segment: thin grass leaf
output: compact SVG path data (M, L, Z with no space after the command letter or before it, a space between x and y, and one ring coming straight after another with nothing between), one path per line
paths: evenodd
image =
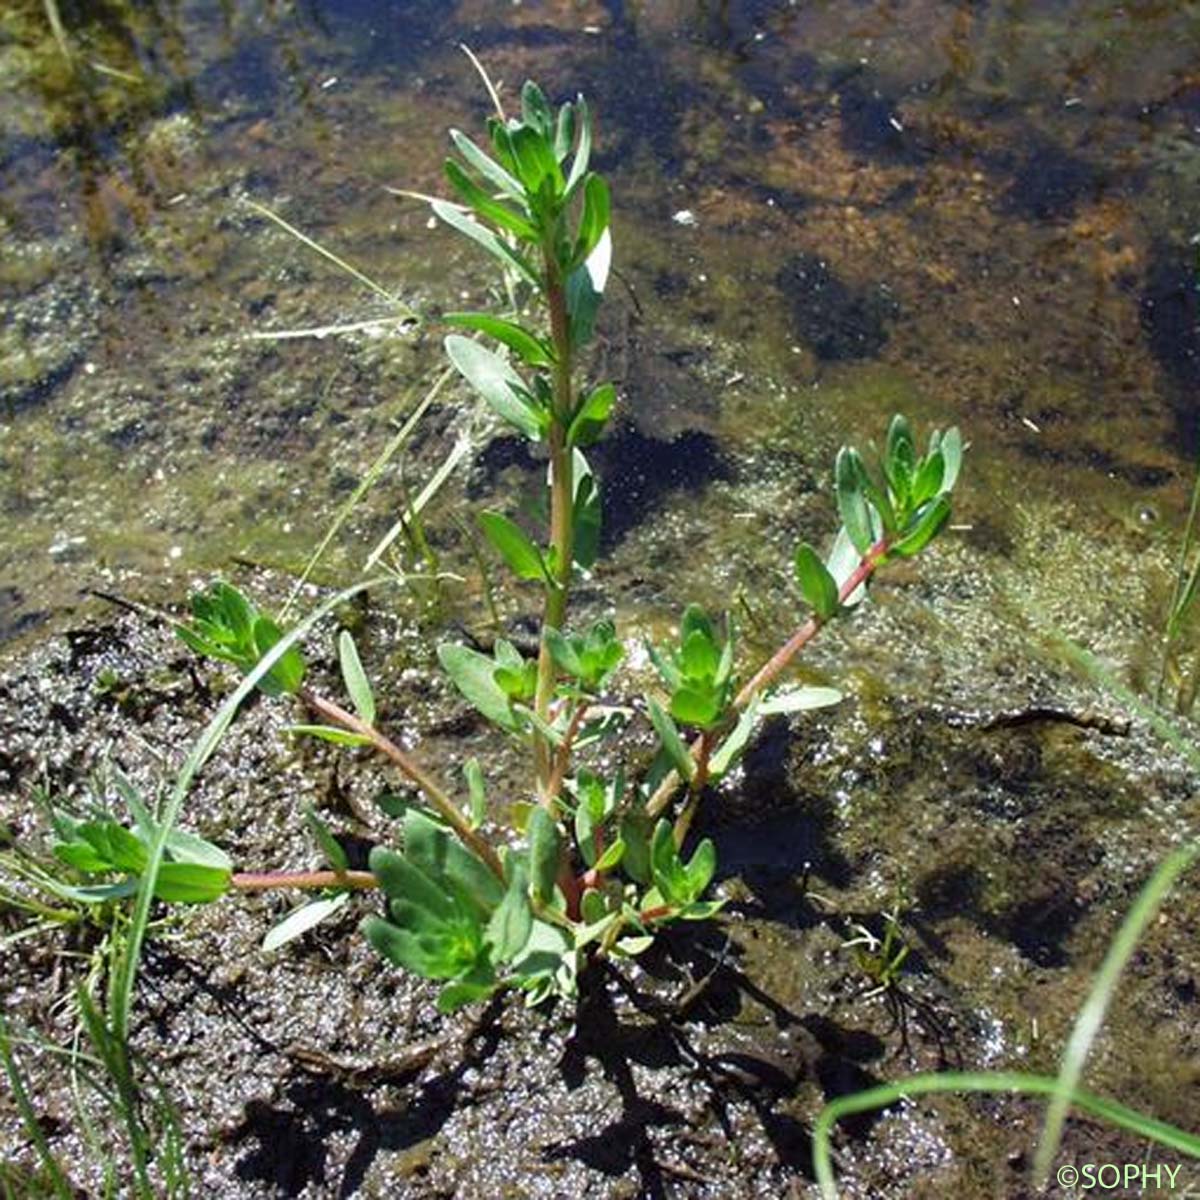
M338 642L340 667L347 691L358 714L367 725L375 725L376 705L370 683L363 667L352 636L348 630L342 630Z
M304 904L293 910L282 920L268 931L262 942L263 951L270 953L298 938L340 910L350 899L350 892L342 892L332 897L323 897Z
M822 1110L813 1128L813 1166L824 1200L838 1200L838 1191L831 1160L831 1136L834 1125L844 1117L886 1108L895 1103L922 1095L952 1092L1001 1094L1054 1095L1060 1086L1058 1080L1050 1077L1010 1072L950 1072L913 1076L833 1100ZM1077 1088L1071 1095L1071 1103L1082 1110L1167 1148L1200 1158L1200 1137L1114 1102Z
M351 514L379 479L393 457L402 447L419 421L448 381L455 373L453 367L446 367L406 419L401 427L369 468L346 502L338 512L289 594L280 614L280 622L284 620L333 540Z
M380 562L382 557L400 534L417 519L465 457L472 451L473 444L470 438L464 435L457 440L454 446L418 495L405 510L404 514L388 531L370 553L364 565L364 570L373 570ZM453 575L446 578L458 578Z
M1101 1027L1122 973L1139 940L1175 881L1200 855L1200 843L1178 849L1158 867L1142 889L1109 947L1086 1002L1080 1011L1064 1051L1053 1097L1047 1108L1033 1171L1038 1186L1044 1186L1060 1146L1067 1113L1079 1085L1090 1049Z
M11 1050L11 1042L4 1016L0 1013L0 1058L9 1082L11 1094L28 1136L33 1143L55 1196L62 1200L72 1200L75 1193L51 1150L31 1101L22 1076Z
M355 595L379 584L382 580L370 579L343 590L328 599L278 641L243 679L214 716L187 756L164 808L157 833L149 848L148 859L127 933L124 949L114 968L109 1017L112 1035L124 1043L127 1035L133 992L158 875L169 835L177 820L184 801L196 776L216 749L243 702L277 662L315 625L338 606Z
M416 322L420 316L380 284L292 225L283 218L264 206L252 200L245 201L253 209L279 226L292 236L325 258L363 284L391 305L401 308L407 316Z

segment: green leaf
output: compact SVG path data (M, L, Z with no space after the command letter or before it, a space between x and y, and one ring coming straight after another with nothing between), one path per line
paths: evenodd
M884 465L885 471L897 497L898 503L903 509L909 501L916 464L916 450L910 424L902 414L896 414L892 419L887 434Z
M78 833L107 859L113 869L136 875L145 868L148 858L147 847L137 836L112 819L106 819L101 821L87 822L79 827Z
M470 822L472 829L478 829L486 819L487 811L485 784L481 768L477 759L473 758L467 760L463 767L463 771L468 788Z
M693 629L682 638L679 657L679 666L686 681L709 682L714 681L720 661L720 652L710 630Z
M602 827L606 816L605 793L603 781L591 771L581 770L575 781L578 801L575 812L574 825L575 838L587 867L595 866L597 858L597 833Z
M575 989L576 957L573 941L565 931L547 922L535 918L528 943L512 964L512 973L519 986L528 992L527 1005L537 1003L555 993L567 996L572 995Z
M722 777L740 757L760 717L759 702L756 698L742 713L735 727L711 756L709 762L709 776L714 782Z
M502 900L504 888L493 872L452 834L447 827L420 811L412 809L404 815L405 857L429 876L442 888L456 896L460 906L478 918L486 917Z
M822 621L830 620L836 613L838 608L838 585L809 543L803 542L796 552L795 569L797 580L806 600Z
M705 838L698 845L691 860L684 868L692 900L696 899L707 889L715 872L716 864L716 854L714 845L710 839Z
M606 848L604 852L594 865L595 870L602 873L615 869L623 860L626 850L626 844L622 838L617 838Z
M837 584L840 593L843 586L861 563L863 557L851 541L844 525L836 535L833 547L827 560L827 568ZM856 607L866 597L866 586L864 582L858 586L848 595L841 600L842 608Z
M911 524L906 534L894 543L890 552L901 557L912 557L924 549L943 527L951 514L951 503L949 497L943 493L923 508Z
M181 903L206 903L218 899L228 891L231 873L227 868L219 868L191 863L163 862L159 868L155 883L155 895L163 901Z
M960 430L956 427L952 427L943 434L939 445L944 461L944 471L941 486L942 493L948 493L954 488L961 466L963 451L963 444Z
M540 804L531 814L528 827L529 847L530 885L534 899L542 903L549 902L553 894L558 871L561 842L561 835L557 824Z
M361 924L362 931L368 941L379 954L390 962L424 978L437 980L453 978L461 973L463 965L443 939L419 937L409 930L377 917L369 917Z
M592 444L599 438L616 403L617 397L615 386L611 383L605 383L591 391L577 410L568 430L567 443L574 446L586 446Z
M545 138L549 138L554 131L554 120L552 111L540 87L534 81L528 80L522 86L521 97L522 123Z
M696 764L681 738L673 720L651 696L646 699L649 716L663 748L675 768L686 781L691 782L695 776Z
M333 896L319 898L304 904L291 911L286 917L270 929L263 939L262 950L272 952L301 936L341 909L350 900L350 892L343 891Z
M343 630L340 635L338 645L341 670L346 689L359 716L367 725L374 725L376 716L376 708L371 686L364 670L352 636L348 630Z
M638 884L647 885L651 879L649 818L640 812L630 812L622 816L619 826L619 839L625 848L622 864L625 873Z
M549 581L545 560L541 552L518 525L501 514L490 510L479 513L478 522L484 534L509 567L520 579Z
M610 232L606 230L585 262L570 272L567 281L567 304L570 321L570 339L573 348L579 349L589 341L593 333L596 314L604 292L611 263L612 245Z
M849 447L843 447L839 452L835 461L835 485L838 511L850 539L856 549L863 555L873 543L872 528L868 506L859 480L866 472L856 451Z
M512 130L510 136L518 174L525 190L527 201L535 210L543 194L547 200L561 198L566 187L560 166L546 134L538 130L527 127Z
M337 727L314 724L299 724L286 727L285 732L293 736L310 736L342 746L353 747L372 745L370 737Z
M444 986L439 993L436 1004L439 1012L449 1014L466 1005L486 998L495 992L497 985L494 980L490 982L459 980Z
M57 881L49 881L44 885L55 894L65 899L87 904L102 904L118 899L124 899L136 894L140 886L140 880L136 878L127 878L120 883L82 886L78 887L62 884Z
M584 668L577 645L578 639L565 637L558 629L548 626L543 629L543 636L555 663L564 673L573 678L581 678L584 672Z
M657 822L651 844L651 868L654 882L667 904L687 903L690 899L687 875L678 854L671 825L664 818Z
M181 829L172 829L167 835L165 849L171 860L182 863L189 863L232 871L232 860L224 851L210 842L196 835ZM149 846L157 827L147 830L143 837L144 842Z
M476 330L494 338L510 348L526 363L534 367L551 366L555 363L550 348L538 337L514 322L484 313L470 312L446 313L442 320L447 324Z
M798 686L777 692L760 702L759 711L762 716L813 710L837 704L843 699L843 694L835 688L816 686Z
M266 695L294 694L301 684L305 671L304 659L295 647L290 647L259 682L258 686ZM253 634L256 652L254 663L266 655L271 648L282 638L283 634L278 625L268 617L259 616L255 622Z
M671 697L670 714L678 722L706 729L717 723L723 715L727 690L702 681L684 683Z
M458 335L448 335L444 342L446 353L455 367L498 415L533 441L539 440L541 433L541 420L521 380L504 359L472 340Z
M940 450L935 450L920 462L911 489L910 503L918 507L937 495L941 494L945 468L944 458Z
M62 862L85 874L97 874L107 872L113 869L112 865L106 855L101 854L88 842L80 840L64 843L57 843L53 849L54 856Z
M537 272L527 259L490 229L474 219L460 208L446 201L432 200L431 205L432 211L443 222L477 243L509 270L515 270L532 288L539 289L542 283Z
M677 916L683 920L696 921L709 919L723 908L725 903L722 899L704 902L694 901L679 910Z
M681 621L680 634L681 645L687 643L689 639L698 636L715 646L717 638L715 626L702 607L696 604L690 604L686 607Z
M348 869L349 863L344 849L337 841L326 824L316 813L311 803L306 802L303 807L304 818L318 846L330 867L337 873L343 873Z
M423 870L409 859L408 854L402 855L377 845L371 850L368 861L370 870L389 899L402 900L423 911L435 922L444 923L451 921L457 915L457 907L452 896Z
M524 872L520 871L513 874L503 898L491 916L487 930L487 940L493 946L494 957L497 962L508 962L525 948L532 930L533 916L527 889L528 885Z
M533 730L539 733L554 747L560 747L564 740L564 730L561 726L553 724L541 717L531 708L522 706L519 711L521 716Z
M456 129L451 129L449 135L455 147L467 162L472 167L501 192L515 200L520 200L522 196L522 186L504 167L497 163L481 149L467 136Z
M486 718L510 733L520 732L521 725L511 706L509 698L494 680L495 664L491 658L458 644L444 643L437 650L439 660L455 685L465 698Z
M576 125L574 107L569 101L560 107L555 128L554 145L555 157L561 165L574 143Z
M577 448L573 450L574 478L573 532L572 555L575 563L583 570L588 570L594 565L599 553L602 522L602 509L599 491L594 477L581 451Z
M489 195L470 178L458 163L448 158L443 166L447 178L464 202L480 216L528 243L536 243L539 239L538 229L525 217Z
M578 96L576 102L576 121L579 131L579 141L566 182L565 194L569 200L581 182L586 178L589 166L592 141L590 112L583 96Z
M584 203L574 251L574 262L582 263L586 260L608 228L610 219L610 197L607 184L600 175L589 173L584 184Z

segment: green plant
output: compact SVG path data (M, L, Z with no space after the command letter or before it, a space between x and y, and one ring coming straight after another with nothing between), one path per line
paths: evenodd
M896 986L911 949L903 931L903 919L908 897L905 886L897 885L891 908L882 912L883 937L876 936L866 925L856 922L850 923L849 930L852 936L842 943L842 949L852 949L858 966L871 982L872 987L862 998L868 999L888 992Z
M876 472L849 446L837 455L833 479L841 527L826 559L805 543L795 555L795 582L812 613L767 663L746 679L738 670L736 628L688 605L674 644L650 648L659 681L643 705L658 748L647 770L601 767L636 711L603 700L627 647L607 621L578 629L568 618L575 576L596 566L600 548L601 488L584 451L602 435L618 401L612 383L582 384L581 358L593 332L611 261L609 186L590 166L592 118L582 97L553 111L537 85L525 84L519 117L489 119L487 151L456 130L445 174L459 201L428 200L436 217L486 251L503 269L511 313L458 312L444 318L457 332L444 339L448 360L498 418L546 452L546 540L503 511L479 513L479 532L519 583L541 593L542 620L536 656L499 637L488 653L456 642L438 646L439 662L463 697L530 756L530 797L508 805L519 842L490 825L486 781L477 762L463 765L464 797L380 730L376 698L352 636L343 630L337 648L349 709L311 688L297 642L319 613L287 633L228 584L217 584L193 600L193 620L179 631L190 647L247 673L193 753L158 824L137 853L122 834L75 831L97 869L120 877L108 885L138 889L131 949L114 993L112 1027L123 1037L138 944L152 897L164 895L161 882L179 864L170 832L191 779L250 690L295 696L313 716L292 732L383 754L417 791L417 798L384 803L401 825L401 849L374 848L367 872L350 870L336 842L311 814L309 820L329 868L301 873L231 873L221 878L221 891L285 887L320 891L320 898L290 916L273 943L313 925L361 889L381 889L386 907L362 923L367 938L388 961L441 984L440 1005L447 1010L512 986L531 1002L572 994L588 958L636 956L667 923L708 918L721 904L705 897L717 863L707 838L685 854L687 835L704 793L732 769L763 717L835 704L835 689L781 685L787 667L824 625L859 602L876 568L920 552L945 524L964 449L957 429L933 435L922 454L904 417L893 419Z

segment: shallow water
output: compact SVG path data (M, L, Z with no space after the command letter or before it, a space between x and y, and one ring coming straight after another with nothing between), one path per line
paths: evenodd
M1198 362L1192 238L1200 229L1200 93L1189 51L1198 21L1195 5L658 4L184 4L64 8L72 68L46 28L40 4L11 6L0 29L4 331L0 367L2 637L57 619L87 585L166 596L238 554L296 568L436 364L437 311L486 286L477 261L384 185L436 191L445 126L477 124L486 102L457 41L469 41L501 81L537 75L555 95L584 90L600 113L601 166L613 176L620 276L640 305L637 330L612 333L631 430L614 451L611 537L673 517L672 497L731 485L736 510L766 511L798 457L818 470L837 439L870 437L900 404L922 419L960 422L975 446L963 520L1008 543L1015 508L1142 547L1178 521L1194 443ZM387 303L255 214L246 201L264 203L367 272L431 322L419 337L386 328L324 340L250 341L247 334L368 320L388 313ZM462 396L443 427L419 438L412 482L425 478L468 418ZM347 537L338 565L351 571L361 552Z
M847 705L799 728L769 728L713 822L744 972L793 1013L835 1013L845 1032L804 1020L824 1048L823 1095L940 1060L940 1038L920 1028L906 1060L881 1016L863 1015L835 928L805 896L800 863L845 915L875 923L902 879L910 889L919 995L949 1013L968 1065L1052 1065L1092 969L1148 866L1197 825L1192 776L1138 729L1128 740L1064 725L989 725L1026 705L1114 706L1067 670L1046 631L1077 637L1138 691L1148 688L1197 447L1200 352L1194 271L1200 227L1200 4L1071 3L405 3L62 4L71 66L31 0L0 15L0 647L15 670L55 632L109 615L88 588L164 605L218 571L283 592L354 487L440 369L438 313L487 298L480 262L385 185L437 192L447 126L476 127L488 109L461 40L509 87L536 76L556 99L583 90L599 114L600 165L613 182L617 272L599 354L623 394L622 423L597 450L611 554L579 605L615 611L626 630L658 633L688 597L738 611L750 648L765 652L799 608L788 580L791 547L832 529L827 469L840 442L878 437L897 408L925 427L958 422L972 444L953 528L921 564L881 579L870 608L817 644L807 669L849 692ZM536 487L541 467L451 387L420 422L404 456L336 538L317 580L349 580L394 518L402 488L415 494L463 435L473 448L427 515L432 545L466 584L447 587L441 619L478 622L478 574L453 518L467 502L514 505ZM1115 1014L1096 1085L1172 1121L1194 1114L1195 888L1147 943L1144 986ZM888 1120L856 1154L865 1181L893 1180L897 1195L942 1194L934 1166L958 1155L957 1194L1008 1194L989 1113L965 1105L948 1123ZM396 702L434 749L456 742L446 697L400 674ZM234 847L244 854L303 854L282 781L280 803ZM236 840L247 783L233 767L193 815ZM1 766L6 784L30 784L45 733L23 717ZM264 204L381 283L391 304L255 212ZM254 339L250 335L398 317L413 310L426 322L318 338ZM73 646L64 676L114 740L121 729ZM419 636L380 633L376 649L391 674L428 663ZM87 728L49 756L55 780L76 787L90 761ZM442 1139L437 1177L467 1188L488 1175ZM141 735L172 753L192 726L158 713ZM505 1112L457 1115L474 1147L490 1146ZM137 647L108 665L136 682L166 651ZM811 1122L822 1094L807 1084L772 1121ZM322 1041L321 1005L297 1006L298 1035ZM529 596L501 590L502 615L518 623L531 615ZM278 1185L239 1142L238 1178ZM204 938L248 954L255 937L203 928ZM766 1021L770 1009L744 996L738 1019ZM528 1119L568 1136L531 1096ZM257 988L287 987L255 963ZM11 684L33 712L37 686ZM247 737L259 768L275 754ZM364 1026L392 1001L366 1001ZM247 1123L269 1148L272 1125Z

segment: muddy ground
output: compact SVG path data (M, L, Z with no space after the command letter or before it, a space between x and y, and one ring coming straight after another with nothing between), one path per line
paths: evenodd
M220 573L279 605L320 536L439 368L439 311L489 300L475 260L380 186L437 190L445 126L475 127L487 109L455 42L467 37L499 78L540 77L557 98L583 89L600 112L601 166L613 181L618 271L594 366L620 385L622 418L595 457L606 495L606 561L577 597L580 620L610 614L628 638L663 637L688 598L736 613L749 670L802 615L788 572L794 543L832 531L828 470L838 444L877 438L897 407L924 428L957 421L972 442L952 528L919 564L889 571L866 606L806 654L803 677L843 688L844 704L815 718L770 724L699 822L718 844L723 915L671 938L634 971L589 975L578 1007L531 1014L507 999L446 1020L430 989L379 963L354 931L369 899L276 955L259 949L287 898L238 899L175 916L154 930L134 1007L134 1047L177 1105L196 1196L811 1196L810 1128L825 1099L920 1069L1052 1069L1114 930L1154 865L1198 828L1194 772L1065 660L1053 634L1075 637L1143 699L1154 693L1164 612L1191 481L1200 349L1189 255L1200 217L1192 6L1047 6L659 4L414 4L389 24L386 5L230 6L114 7L68 30L103 65L147 78L65 73L36 3L13 6L0 25L5 83L0 445L0 810L9 839L44 854L40 789L71 805L116 796L97 774L112 761L152 793L166 784L232 681L189 655L164 624L94 594L178 611L191 589ZM337 619L356 631L390 728L431 762L486 761L497 812L521 787L515 756L468 715L433 667L437 638L491 635L481 573L457 519L479 505L514 508L536 491L543 467L451 387L434 402L401 459L344 528L313 580L324 589L356 578L366 552L464 434L471 450L427 515L444 586L382 591ZM182 824L223 845L242 869L299 868L316 861L299 812L311 800L359 864L390 829L372 797L393 779L353 754L292 743L287 703L259 701L245 711L186 805ZM1185 877L1138 948L1088 1067L1093 1090L1196 1131L1200 884ZM837 1156L849 1196L1024 1196L1041 1107L1026 1101L946 1098L905 1105L840 1131ZM105 931L83 925L3 944L4 1012L16 1031L70 1044L73 989ZM275 343L244 337L392 312L247 207L267 203L384 279L428 321L423 328ZM88 1195L101 1188L61 1059L22 1041L19 1054L51 1145ZM900 895L909 954L896 989L881 996L846 943L859 923L877 932ZM1176 1161L1082 1119L1071 1124L1060 1162ZM21 1195L34 1159L7 1095L0 1099L0 1143ZM499 620L518 638L533 632L533 597L499 585ZM1166 700L1187 710L1194 690L1195 633L1188 631ZM333 621L308 641L317 674L333 690ZM630 669L617 687L635 697L645 681ZM6 934L27 919L3 909Z

